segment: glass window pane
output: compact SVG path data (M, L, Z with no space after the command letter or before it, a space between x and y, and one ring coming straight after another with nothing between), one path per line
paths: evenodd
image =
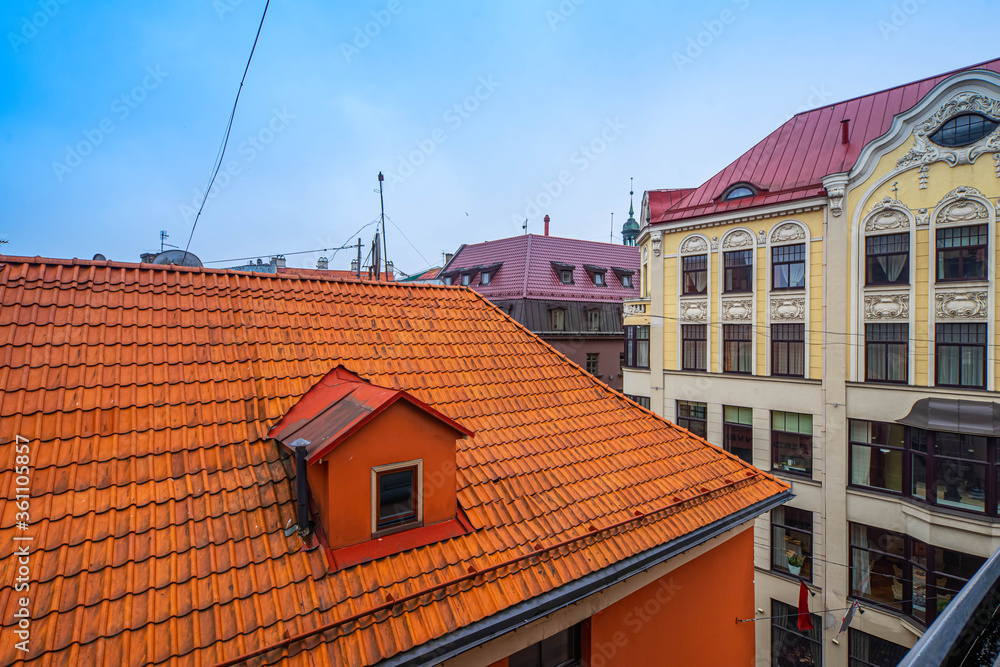
M851 466L850 475L852 484L898 492L903 492L903 452L899 450L873 447L862 445L851 445Z
M936 472L936 501L937 505L956 507L980 511L985 511L985 490L986 466L979 464L971 464L964 461L953 459L935 458Z
M911 482L910 495L917 498L926 499L926 460L924 456L913 454L911 460Z
M380 529L408 522L416 518L414 503L414 488L415 472L413 468L408 468L403 470L378 474L378 497L379 503L377 527Z

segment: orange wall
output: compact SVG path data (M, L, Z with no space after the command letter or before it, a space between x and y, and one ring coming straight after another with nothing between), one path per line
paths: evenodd
M754 623L735 624L736 618L754 618L753 563L753 530L749 528L706 553L591 617L590 667L627 667L639 665L716 665L735 666L754 665Z
M457 509L455 473L456 441L462 435L403 400L395 403L324 457L323 463L309 464L310 492L326 496L316 499L330 547L334 549L371 540L372 494L372 467L419 459L423 459L423 524L428 525L455 518Z

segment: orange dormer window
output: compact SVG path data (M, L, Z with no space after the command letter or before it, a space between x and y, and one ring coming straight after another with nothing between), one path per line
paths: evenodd
M329 372L295 404L269 434L295 454L298 525L303 534L313 526L334 556L348 550L348 556L334 559L338 564L368 560L388 550L434 541L465 532L456 492L456 440L473 435L471 431L406 392L373 384L340 366Z

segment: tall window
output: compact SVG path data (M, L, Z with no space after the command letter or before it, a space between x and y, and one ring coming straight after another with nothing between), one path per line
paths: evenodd
M903 284L909 283L909 233L902 233L866 237L866 285Z
M624 363L625 367L649 369L649 341L650 329L649 325L630 325L625 327L625 356Z
M772 248L772 290L795 289L803 289L805 285L805 244L794 244L796 245L779 246Z
M812 581L812 512L786 506L781 506L771 511L771 569L801 577L807 581Z
M812 415L772 411L771 443L772 447L772 468L786 472L811 476L812 466Z
M849 627L848 631L849 645L849 667L896 667L906 655L910 649Z
M771 324L771 375L782 376L805 377L804 337L804 324Z
M723 372L730 373L751 374L753 368L752 345L752 325L733 325L725 324L723 328L724 349L723 362Z
M683 294L704 294L707 290L707 255L698 255L682 257L682 276Z
M578 624L558 633L512 655L508 659L508 667L568 667L580 665L581 651L581 626Z
M937 229L937 281L970 280L987 279L988 224Z
M707 437L707 403L677 400L677 425L687 429L693 433L703 438Z
M587 312L588 330L593 331L599 331L601 323L601 311L597 310L589 310Z
M682 370L688 370L703 371L707 370L707 325L682 325Z
M810 614L813 629L805 631L798 630L798 612L797 607L771 599L771 651L773 667L798 667L803 666L822 667L822 620L816 614Z
M418 479L418 466L408 466L406 467L384 470L374 469L375 483L376 531L380 531L404 526L418 520L418 495L417 491Z
M565 330L565 309L559 308L555 308L550 311L550 322L552 331L561 331Z
M865 324L866 381L877 382L907 383L908 379L908 324Z
M587 353L586 358L586 368L587 372L593 375L598 375L599 361L599 353Z
M850 484L900 493L904 491L904 426L900 424L859 420L850 420L849 430L850 450Z
M732 453L751 465L753 464L753 450L752 408L729 406L723 406L723 431L724 449Z
M985 561L984 558L928 544L907 535L863 524L849 523L851 595L871 601L930 625Z
M986 389L986 361L987 331L986 324L958 323L960 324L937 324L935 340L936 384L940 386L949 386Z
M738 250L724 253L724 292L751 292L753 288L753 250Z

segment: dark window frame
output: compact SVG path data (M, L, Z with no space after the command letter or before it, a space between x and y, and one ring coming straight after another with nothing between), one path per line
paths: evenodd
M989 280L989 224L984 224L942 227L937 228L935 236L935 270L936 282L954 282L985 281ZM950 265L944 255L950 252L954 252L959 249L966 253L983 254L976 261L982 269L982 275L965 276L967 258L962 254L958 255L958 268L957 275L942 275ZM959 241L971 240L974 230L977 239L983 242L973 244L947 245L948 241L955 241L954 236L957 232Z
M771 291L802 290L806 289L808 282L806 262L807 254L806 242L772 247L771 258ZM801 264L802 268L801 284L791 285L792 267ZM778 274L784 272L787 285L779 287ZM801 251L801 258L797 255Z
M681 400L676 400L676 424L703 438L707 438L707 424L708 418L707 409L707 403L695 401Z
M780 472L784 474L808 478L812 478L813 464L813 432L812 415L782 411L772 410L770 416L771 462L771 470ZM775 418L777 414L788 415L795 415L797 425L800 417L806 416L810 417L810 434L805 434L798 430L792 431L781 428L775 428ZM777 450L779 446L785 449L797 448L807 450L804 454L795 456L796 459L800 459L807 462L805 468L792 467L789 456L789 463L781 464ZM781 419L787 423L787 416Z
M848 628L848 667L896 667L910 649L880 637L852 628ZM864 658L853 654L860 651L857 646L862 638L874 645L876 653L882 653L882 655L870 655ZM884 655L887 652L895 655ZM886 645L880 647L880 643Z
M771 375L779 377L806 377L806 370L807 358L805 352L805 324L789 324L771 324ZM796 359L801 367L801 372L793 372ZM783 364L787 372L782 372L780 368ZM791 337L794 332L798 332L798 337Z
M927 137L933 142L943 147L955 148L969 145L977 142L993 133L998 126L998 121L979 113L969 112L957 115L942 124L932 133Z
M988 383L988 325L984 323L935 323L935 386L986 390ZM981 384L972 384L963 382L963 373L964 365L962 359L966 348L977 349L982 358L981 375L982 380ZM959 380L958 384L943 382L941 378L942 365L951 357L943 353L945 348L958 348L959 366ZM941 341L944 338L956 335L960 337L971 335L973 328L982 332L980 342L960 341Z
M641 396L625 394L626 398L630 399L639 405L647 409L650 409L650 397Z
M586 368L587 372L597 377L599 373L599 353L586 353Z
M865 286L892 285L906 285L910 283L909 269L910 243L910 235L908 232L867 236L865 240ZM895 280L889 278L886 268L879 258L888 258L903 257L904 261L903 266Z
M813 582L813 559L812 548L814 544L814 527L813 512L784 505L780 509L784 515L782 524L775 520L775 509L769 513L770 527L770 570L790 576L797 577L807 582ZM808 552L803 544L802 555L805 560L799 573L794 575L790 569L790 565L775 564L775 553L777 549L775 542L776 529L783 529L786 533L786 542L788 542L787 533L791 531L797 533L808 534ZM797 519L804 521L808 519L808 528L793 523Z
M375 529L375 535L381 535L418 526L420 522L420 513L419 464L405 464L397 467L390 467L375 471L375 503L373 508ZM383 478L408 471L411 475L410 484L411 510L405 514L392 515L383 517L382 510Z
M721 201L728 201L755 197L760 191L751 184L743 182L738 182L728 187L724 192L720 198ZM742 193L741 190L747 190L746 194Z
M723 324L723 361L722 372L728 374L752 375L754 370L752 324ZM745 360L746 368L742 367ZM730 363L735 359L735 363Z
M707 294L708 278L708 254L699 254L697 255L682 256L681 260L682 270L682 294L687 295ZM699 276L704 280L705 287L700 290L696 289Z
M587 321L588 331L601 331L601 311L596 309L587 310Z
M681 328L681 344L682 348L681 361L681 369L686 371L707 372L708 368L708 336L707 325L696 325L684 324Z
M723 293L753 293L754 269L753 265L755 252L752 248L745 250L739 250L727 251L723 253ZM733 287L738 283L741 287ZM749 262L743 261L748 258Z
M885 384L908 384L909 378L909 352L908 323L865 323L865 378L866 382ZM903 353L903 367L902 377L890 377L891 359L891 351L901 349ZM881 357L886 373L884 378L873 377L871 360L873 356Z
M628 325L624 327L625 331L625 351L624 367L636 369L649 369L650 329L650 325ZM645 357L645 365L641 365L642 358Z
M578 667L581 663L583 655L582 638L582 624L578 623L517 652L509 656L507 660L510 667ZM563 640L568 658L551 661L545 661L546 647Z
M723 449L737 456L747 463L753 465L753 426L752 421L753 409L739 406L723 405ZM739 413L745 410L749 412L749 423L738 421L734 422L729 420L727 414L729 410L736 410L739 419ZM746 446L735 446L737 441L746 442ZM747 451L747 455L743 455L743 451Z
M798 614L797 607L771 598L771 664L777 667L795 666L808 664L812 667L822 667L823 651L823 622L819 616L811 613L810 617L814 629L810 631L802 631L797 628ZM804 654L800 647L809 647L808 655Z

